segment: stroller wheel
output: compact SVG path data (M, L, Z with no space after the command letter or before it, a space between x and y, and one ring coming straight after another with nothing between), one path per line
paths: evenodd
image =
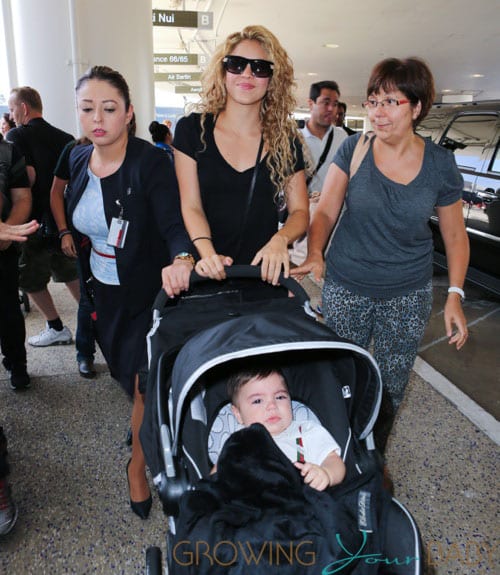
M146 575L161 575L162 571L162 556L161 549L156 546L151 546L146 549Z

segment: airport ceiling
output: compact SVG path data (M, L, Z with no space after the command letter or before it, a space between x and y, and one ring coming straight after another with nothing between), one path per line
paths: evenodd
M277 36L288 52L294 64L295 75L298 86L297 101L299 108L307 109L308 88L312 82L328 79L336 80L340 85L342 99L348 103L350 115L356 115L364 98L367 80L374 64L386 57L420 56L429 63L436 80L437 102L444 96L453 99L470 95L475 100L500 98L500 0L211 0L153 0L153 8L204 11L213 13L213 29L209 30L170 29L168 33L155 31L155 51L170 52L187 47L189 51L210 53L229 33L242 29L247 24L261 24L267 27ZM328 49L327 43L339 46ZM157 45L161 35L160 50Z

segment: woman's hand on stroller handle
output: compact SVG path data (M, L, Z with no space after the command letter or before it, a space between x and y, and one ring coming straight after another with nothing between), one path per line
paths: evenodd
M262 281L270 283L273 285L279 285L280 276L288 278L290 270L290 266L288 248L288 241L286 237L277 233L257 252L250 265L260 265Z
M190 284L190 279L193 267L189 260L175 258L172 264L162 269L162 288L170 299L178 296L184 291L188 291Z
M308 256L306 260L302 264L297 267L292 269L290 273L295 278L300 282L307 274L312 274L313 278L318 282L324 277L325 265L324 259L320 254L316 257Z
M218 254L212 254L211 256L200 259L196 264L194 269L198 276L215 280L224 280L226 277L225 267L233 265L233 261L231 257Z
M182 292L204 282L213 281L212 278L201 276L196 272L196 268L191 271L187 265L187 274L189 275L188 288L184 282L177 286L178 293L174 293L173 286L169 288L173 296L166 290L165 283L171 276L165 274L171 274L174 270L168 269L175 265L173 264L162 270L163 289L158 293L151 309L160 311L164 308L168 298L174 298L180 296ZM260 266L248 265L233 265L225 267L226 279L253 279L262 281ZM304 306L309 300L309 296L302 286L292 278L286 278L280 274L278 286L282 286L292 292L298 305ZM182 263L176 262L175 266L182 265ZM184 260L179 261L186 265Z

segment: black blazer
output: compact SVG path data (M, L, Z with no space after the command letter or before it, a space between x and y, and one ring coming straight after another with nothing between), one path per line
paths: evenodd
M180 252L192 252L192 246L184 227L180 209L179 194L174 169L167 155L164 151L139 138L131 137L128 142L126 154L123 164L114 174L101 179L105 215L109 228L112 218L120 216L120 206L123 206L123 219L130 221L124 248L115 248L116 260L120 284L125 291L126 304L132 314L138 313L152 304L157 293L161 287L161 269L171 261ZM74 211L88 183L88 165L94 145L74 147L69 158L70 180L66 193L66 204L69 224L76 240L76 246L82 269L84 282L91 278L90 263L90 240L74 228L72 220Z

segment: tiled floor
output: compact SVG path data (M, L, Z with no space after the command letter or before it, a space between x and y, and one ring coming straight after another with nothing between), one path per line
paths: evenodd
M101 358L99 377L93 381L84 380L77 375L73 346L29 350L29 367L33 377L32 390L17 395L8 388L7 375L0 366L0 420L8 435L12 472L10 477L20 512L18 522L12 533L0 540L0 573L8 575L111 574L135 575L144 572L145 547L154 544L162 546L167 524L157 499L149 520L143 522L132 514L128 506L125 473L128 449L125 444L131 405L116 383L107 375ZM418 376L414 374L389 445L388 461L395 483L396 495L414 514L422 533L436 575L495 575L500 572L498 505L499 481L499 448L448 401ZM74 304L59 286L51 286L63 318L73 328ZM27 317L28 334L32 335L44 326L40 315L33 310Z

